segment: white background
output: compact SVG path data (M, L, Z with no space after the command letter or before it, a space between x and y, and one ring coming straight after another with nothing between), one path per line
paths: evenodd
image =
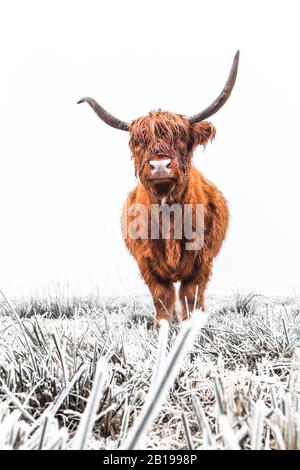
M92 96L112 113L125 120L130 120L158 107L185 114L193 114L205 107L217 96L224 84L236 49L241 49L240 68L236 87L224 108L211 119L217 129L217 140L204 151L197 150L194 160L196 166L221 189L230 203L231 225L226 242L215 266L209 292L230 293L237 289L247 291L254 289L262 293L299 294L299 195L299 111L300 107L299 26L298 1L205 1L201 0L103 1L17 1L1 2L0 19L1 72L0 77L0 184L0 287L9 294L35 292L60 283L68 283L71 289L80 293L96 287L103 293L132 293L146 291L135 264L126 251L119 226L121 208L126 195L136 184L126 133L112 129L101 122L87 105L75 105L82 96Z

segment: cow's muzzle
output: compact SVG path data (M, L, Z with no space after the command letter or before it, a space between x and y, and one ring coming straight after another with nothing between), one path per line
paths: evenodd
M149 162L151 169L151 178L156 179L167 179L172 177L171 163L171 159L167 157L167 159L154 160L150 160Z

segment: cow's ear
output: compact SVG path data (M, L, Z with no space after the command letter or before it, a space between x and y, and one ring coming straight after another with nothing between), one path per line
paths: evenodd
M194 146L201 145L205 146L207 143L215 138L216 130L213 124L209 122L205 121L201 121L191 125L194 144Z

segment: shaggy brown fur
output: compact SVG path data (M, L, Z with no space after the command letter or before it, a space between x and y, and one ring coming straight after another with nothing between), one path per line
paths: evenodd
M137 119L130 123L121 120L108 112L91 97L84 97L77 103L88 103L100 119L113 128L130 132L130 146L134 160L136 174L141 182L129 195L122 214L122 228L127 247L138 263L142 275L151 292L156 309L156 319L171 318L175 312L175 295L174 282L181 281L179 293L182 309L182 316L185 320L194 306L204 309L204 294L211 272L213 260L219 251L225 236L228 224L228 210L226 202L221 192L198 171L192 166L192 154L197 145L205 146L215 135L215 127L205 120L215 114L228 100L235 84L239 65L239 52L237 50L224 89L211 104L200 112L189 117L160 110L151 112L147 116ZM165 214L169 211L169 232L165 230ZM185 215L187 207L192 208L192 217L188 216L189 224ZM199 204L203 215L200 228L198 214ZM153 214L153 205L159 209L158 203L163 216L158 213ZM194 240L193 252L190 245L184 237ZM131 209L138 206L141 214L137 214ZM204 242L195 246L195 240ZM153 225L157 232L152 236ZM189 231L184 230L190 224ZM178 227L183 231L178 234ZM182 216L178 216L178 208Z
M192 154L198 144L204 146L215 137L215 128L210 122L202 121L191 125L185 116L159 110L133 121L130 126L130 146L134 161L136 174L141 181L129 195L123 211L122 220L122 228L127 247L136 260L143 278L151 292L156 310L156 320L172 318L175 313L175 293L174 282L180 281L179 297L182 309L182 319L188 318L188 311L192 311L194 304L199 308L204 309L204 295L211 273L213 260L218 253L226 234L229 216L226 201L221 192L192 165ZM190 251L185 248L187 240L172 237L168 239L132 239L127 230L135 216L128 215L127 209L134 204L142 204L147 207L149 225L151 204L160 204L162 201L167 204L178 203L183 208L185 204L192 204L193 208L198 204L204 204L204 244L201 250ZM152 167L149 161L171 158L170 169L172 177L165 179L156 179L152 177ZM193 229L195 220L195 214L193 210Z

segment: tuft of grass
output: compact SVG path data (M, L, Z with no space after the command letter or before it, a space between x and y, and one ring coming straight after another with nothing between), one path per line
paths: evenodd
M153 308L149 299L95 298L83 299L62 297L9 302L4 296L0 303L0 449L104 449L144 447L156 449L300 449L300 407L300 299L265 298L251 293L247 296L224 298L212 297L208 299L209 316L204 326L204 314L198 311L183 325L163 323L159 331L148 327L153 315Z

